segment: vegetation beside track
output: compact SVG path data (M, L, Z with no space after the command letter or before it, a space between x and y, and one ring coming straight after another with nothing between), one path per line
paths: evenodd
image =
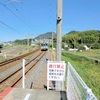
M96 59L100 60L100 49L94 49L96 50L90 49L92 50L87 50L86 52L86 50L81 52L77 52L73 53L76 54L84 56L90 58Z
M28 52L33 50L34 46L29 46L29 47L25 45L16 45L12 46L4 46L1 51L0 56L0 62L8 59L14 58L14 57L22 55L27 53ZM4 56L6 53L6 59Z
M65 62L66 60L66 63L69 62L72 64L75 69L79 74L88 86L92 89L93 93L97 96L98 99L100 99L100 63L94 63L96 62L92 59L90 59L86 57L81 55L82 56L76 55L74 52L74 54L66 52L63 52L62 54L62 58Z

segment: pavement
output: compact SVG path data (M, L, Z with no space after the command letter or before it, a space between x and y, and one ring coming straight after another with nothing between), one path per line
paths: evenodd
M0 94L0 100L67 100L66 97L66 93L63 91L48 90L36 89L29 89L15 88L7 88L4 92Z

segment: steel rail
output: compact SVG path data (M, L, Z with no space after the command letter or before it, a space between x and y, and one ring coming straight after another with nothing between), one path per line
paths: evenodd
M41 53L36 56L38 57L36 57L25 64L25 67L29 66L27 65L29 64L34 61L35 61L34 65L33 65L27 70L26 70L25 74L27 74L36 64L36 62L37 64L42 57L43 57L46 52L41 52ZM2 86L6 85L5 82L10 79L10 78L16 74L23 69L21 68L23 67L20 68L14 72L13 73L2 80L0 82L0 86L1 86L4 85ZM13 87L21 80L22 76L18 77L14 83L10 84L10 87ZM4 89L3 88L3 90L4 90Z
M0 67L4 66L5 65L13 62L21 59L28 56L28 55L32 55L31 54L36 52L40 50L40 48L39 48L35 49L35 50L25 54L14 58L12 58L8 60L1 62L0 63Z

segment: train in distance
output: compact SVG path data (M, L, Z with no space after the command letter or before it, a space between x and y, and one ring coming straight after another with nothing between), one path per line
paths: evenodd
M46 43L41 43L41 51L47 51L48 49L48 44Z

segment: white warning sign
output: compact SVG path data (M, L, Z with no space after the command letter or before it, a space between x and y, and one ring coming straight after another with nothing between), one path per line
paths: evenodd
M47 80L58 81L60 81L64 80L65 74L66 65L64 61L56 62L58 61L48 61L47 74Z

